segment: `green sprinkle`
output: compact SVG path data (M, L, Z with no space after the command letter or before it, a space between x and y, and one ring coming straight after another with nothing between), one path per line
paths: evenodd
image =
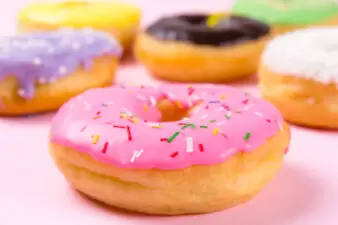
M216 122L216 120L210 120L210 123L212 123Z
M226 114L225 115L224 114L225 118L230 119L230 115Z
M190 126L193 128L195 128L195 125L193 124L187 124L185 125L181 128L182 130Z
M200 126L200 128L208 128L208 126Z
M245 138L243 139L247 141L250 137L251 134L248 132L247 132L244 137Z
M179 134L179 132L175 132L167 141L169 143L171 143Z

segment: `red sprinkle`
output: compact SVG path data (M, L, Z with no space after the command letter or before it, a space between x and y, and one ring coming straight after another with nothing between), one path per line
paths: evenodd
M132 139L132 135L131 134L130 127L128 126L125 128L127 129L128 139L130 142Z
M271 123L271 120L267 119L265 120L269 123Z
M249 100L250 99L246 99L241 103L246 104L247 104Z
M177 151L175 152L170 155L170 157L174 158L178 156L178 152Z
M191 96L194 92L195 90L193 88L189 87L188 90L188 95Z
M205 109L209 109L209 105L207 105L206 104Z
M161 138L160 141L163 142L167 141L169 139L165 138Z
M96 115L100 115L101 113L99 110L96 114Z
M230 109L230 107L226 105L222 104L222 107L229 111Z
M178 125L188 125L185 123L178 123Z
M114 128L119 128L123 129L127 127L124 126L116 125L113 125Z
M102 150L101 149L101 153L104 153L102 154L106 153L108 146L108 142L105 142L105 143Z
M204 152L204 148L203 144L200 144L198 145L200 152Z

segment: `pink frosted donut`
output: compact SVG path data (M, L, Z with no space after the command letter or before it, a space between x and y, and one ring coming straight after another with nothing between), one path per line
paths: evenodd
M78 190L95 199L120 208L153 214L177 214L210 212L234 206L249 199L262 189L280 169L290 138L289 131L278 110L269 103L234 88L225 86L199 85L192 87L169 85L158 88L149 87L137 88L125 88L115 87L90 90L71 100L62 107L52 121L50 149L57 165L70 183ZM167 122L161 122L166 117Z

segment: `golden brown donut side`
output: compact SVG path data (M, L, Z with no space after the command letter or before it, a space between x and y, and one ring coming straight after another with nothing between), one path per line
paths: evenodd
M108 56L103 57L99 57L93 60L92 66L89 70L85 70L81 65L74 73L50 83L44 84L36 84L36 90L33 98L26 100L20 97L17 93L19 86L15 77L9 76L0 82L0 115L5 116L12 116L32 113L52 111L57 109L69 99L91 88L95 88L109 86L113 83L114 75L118 62L117 57Z
M338 89L337 85L333 83L327 85L312 80L296 77L291 74L280 74L273 72L266 66L262 65L258 73L260 79L259 86L264 97L277 107L281 112L286 120L296 124L322 128L338 128Z
M263 50L265 44L269 37L264 37L255 41L250 41L232 46L221 47L199 46L189 43L174 41L164 41L158 40L143 32L137 37L135 45L135 54L137 59L144 64L147 69L156 77L165 80L183 82L226 82L242 78L254 74L257 70L260 56Z
M149 214L170 215L204 213L217 211L237 205L250 199L260 191L276 174L280 170L283 160L285 151L289 144L290 136L288 127L284 122L283 130L267 140L267 142L252 152L241 152L234 155L223 163L213 165L193 166L185 169L167 170L151 169L147 170L127 169L119 168L96 161L88 155L69 148L52 143L50 145L50 151L58 167L72 186L94 199L104 202L109 205L120 208Z

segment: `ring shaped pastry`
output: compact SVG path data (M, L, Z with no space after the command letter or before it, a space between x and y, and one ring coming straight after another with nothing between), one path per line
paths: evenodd
M107 32L114 35L124 47L125 52L129 50L138 29L141 17L141 10L135 6L126 3L110 2L64 1L66 2L56 2L58 3L44 2L34 3L27 6L21 10L18 17L19 25L19 32L44 31L48 31L58 29L64 27L81 28L85 28L89 27Z
M91 88L108 86L112 84L119 57L121 54L121 46L114 38L104 32L94 31L90 29L77 30L67 29L62 29L54 32L33 33L2 38L0 42L0 115L18 115L55 110L72 97L86 90Z
M293 32L278 37L269 43L263 55L259 73L261 91L265 97L275 105L282 113L285 119L297 124L314 127L329 128L338 128L338 28L313 28Z
M179 15L160 19L146 29L137 39L135 49L136 56L154 76L165 80L187 82L228 82L254 74L257 70L259 58L264 46L265 42L269 35L269 26L258 21L236 16L230 16L220 21L215 27L207 27L207 21L208 15L200 14L202 15Z
M119 208L151 214L170 215L204 213L216 211L235 206L252 198L271 180L280 169L290 138L289 130L276 108L268 102L227 86L210 86L200 85L189 87L178 85L171 85L158 88L130 88L124 89L117 87L90 90L72 99L60 109L52 122L50 150L57 166L72 186L94 199Z
M236 0L231 11L232 13L245 16L259 20L270 25L272 29L272 33L276 35L295 30L315 26L334 26L338 25L338 2L334 0L265 0Z

